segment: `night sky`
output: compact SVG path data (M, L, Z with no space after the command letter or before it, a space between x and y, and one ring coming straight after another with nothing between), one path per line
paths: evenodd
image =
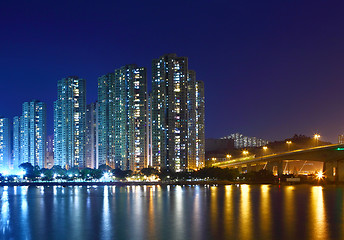
M65 76L76 75L87 80L88 103L97 100L97 78L123 65L133 63L147 67L149 86L151 79L151 60L169 52L189 57L189 68L196 71L197 79L205 81L206 109L206 137L220 137L236 132L272 140L284 139L296 133L310 135L318 131L324 140L337 142L337 135L344 132L344 66L344 1L219 1L215 0L135 1L8 1L2 0L0 6L0 115L11 118L21 114L21 106L24 101L38 99L47 103L48 111L48 133L53 134L53 103L57 94L57 81Z

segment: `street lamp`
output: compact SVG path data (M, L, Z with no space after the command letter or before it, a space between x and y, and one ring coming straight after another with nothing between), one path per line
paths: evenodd
M246 150L243 150L242 154L245 156L249 154L250 153Z
M292 143L292 141L286 141L286 143L288 147L288 151L290 151L290 146Z
M228 154L227 153L226 158L230 159L228 158L231 158L231 156L232 155Z
M314 138L316 142L316 147L318 145L318 141L321 136L319 135L321 134L314 134Z

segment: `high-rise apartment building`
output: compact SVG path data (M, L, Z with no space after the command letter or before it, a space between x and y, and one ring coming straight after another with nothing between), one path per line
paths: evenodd
M68 168L75 167L83 168L85 165L85 138L86 116L86 80L74 76L65 78L58 81L58 98L54 105L54 142L55 146L54 159L55 164Z
M13 167L16 168L22 163L21 160L21 141L20 143L21 135L21 130L20 125L21 125L19 116L17 116L13 118L13 157L12 155L13 161Z
M269 142L266 140L261 139L256 137L249 137L239 133L235 133L228 136L223 137L222 139L233 139L234 141L234 147L240 149L238 148L255 147L260 147L268 144Z
M8 118L2 118L1 116L0 121L0 169L7 169L11 167L11 146L10 127L10 122Z
M195 168L199 169L200 168L205 167L205 101L204 86L204 82L197 79L196 84L196 92L195 90L196 98L196 164Z
M14 149L14 152L20 153L20 158L18 158L20 163L29 162L34 166L45 167L46 139L46 103L35 100L31 100L33 101L23 103L22 110L22 115L20 118L20 149ZM18 129L15 129L14 130L14 137L19 139L18 133ZM17 126L19 119L15 118L15 128L17 128Z
M176 54L167 54L158 59L153 59L152 70L152 155L153 166L157 168L164 168L179 171L195 169L203 166L204 158L204 89L201 81L196 81L194 72L188 70L188 59L185 57L177 57Z
M188 146L187 165L187 169L198 169L204 167L205 155L205 146L204 123L204 109L205 105L204 92L204 85L202 81L197 81L195 72L189 69L188 74L188 79L187 102L188 110L187 114L188 124Z
M54 165L54 135L49 135L48 137L47 135L46 148L46 155L45 168L49 168L49 169L53 167Z
M147 167L147 147L146 143L147 137L146 131L147 131L146 125L147 117L146 112L147 104L146 100L147 96L146 73L146 69L135 65L127 65L115 70L114 99L114 131L115 135L114 150L114 155L115 167L128 170L136 171L145 167Z
M114 95L115 91L115 73L109 73L111 74L104 75L98 78L98 141L98 164L101 165L105 164L113 168L115 167L114 156L114 143L115 139L114 126L115 120L114 113L114 103L115 99Z
M131 170L135 171L147 167L146 122L147 113L146 104L147 93L146 78L146 69L137 67L136 65L127 65L115 70L115 73L111 73L103 76L98 79L98 101L99 105L98 116L99 129L98 133L99 165L105 164L113 168L120 168L124 170Z
M86 161L85 159L86 164L85 167L90 168L98 168L98 163L97 159L98 151L98 111L99 107L97 102L96 102L88 105L87 104L86 115L86 138L85 142L86 156L85 154Z

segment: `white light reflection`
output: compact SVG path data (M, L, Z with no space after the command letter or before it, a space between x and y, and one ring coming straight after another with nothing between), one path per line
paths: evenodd
M101 223L102 229L102 239L104 239L107 237L105 236L110 236L111 224L110 214L109 197L109 188L108 186L104 186L103 196L103 200L102 219Z
M175 224L176 230L175 228L176 239L183 239L183 234L184 220L183 215L184 217L183 208L184 204L183 203L183 190L181 186L179 185L178 184L175 188L175 193L174 191L175 199L175 220Z
M9 232L9 217L10 219L9 210L8 193L8 186L4 186L3 189L1 199L1 216L0 225L2 228L2 233L5 234L8 230Z
M192 239L202 239L200 226L202 226L201 221L203 220L202 217L202 199L200 195L200 186L196 186L195 188L194 195L193 222L193 234Z

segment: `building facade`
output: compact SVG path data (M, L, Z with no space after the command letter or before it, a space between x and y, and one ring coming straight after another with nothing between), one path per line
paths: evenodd
M86 119L86 80L74 76L65 78L58 81L58 97L54 104L54 142L55 146L54 159L55 164L68 168L75 167L81 168L85 167L85 141Z
M99 128L98 131L98 165L107 165L113 168L115 167L114 155L115 129L114 131L115 115L114 108L115 96L114 98L115 90L115 77L114 73L110 73L102 76L98 79L98 118L97 120Z
M46 148L46 155L45 168L51 169L54 165L54 137L53 135L49 135L48 137L47 135Z
M22 115L20 119L15 119L15 128L20 120L20 136L21 137L17 136L19 130L14 128L14 138L17 138L16 141L20 138L20 146L19 144L20 149L14 149L14 152L18 153L19 157L19 163L23 163L28 162L34 166L38 166L41 168L45 168L46 148L46 103L35 100L23 103L22 110Z
M12 155L13 163L13 167L16 169L22 163L21 160L21 141L20 143L21 135L21 130L20 125L21 125L19 116L15 116L13 119L13 151Z
M98 145L99 147L98 140L98 111L99 107L97 102L87 105L86 112L86 140L85 144L86 154L86 163L85 167L90 168L98 168Z
M188 70L188 59L185 57L177 57L176 54L167 54L158 59L154 59L152 65L152 160L154 168L170 169L174 171L180 171L197 169L204 166L204 90L202 81L196 81L195 72Z
M147 114L146 116L147 104L147 95L146 72L145 68L134 65L127 65L115 70L114 99L114 133L115 137L114 148L114 154L115 167L127 170L137 171L147 166L147 147L146 143L147 139L146 128Z
M239 133L235 133L225 137L222 138L225 139L233 139L234 141L234 147L240 149L238 148L255 147L260 147L268 144L268 141L255 137L250 137L244 136L244 135Z
M0 169L7 169L11 167L11 143L10 126L10 122L8 118L2 118L1 116L0 121Z

